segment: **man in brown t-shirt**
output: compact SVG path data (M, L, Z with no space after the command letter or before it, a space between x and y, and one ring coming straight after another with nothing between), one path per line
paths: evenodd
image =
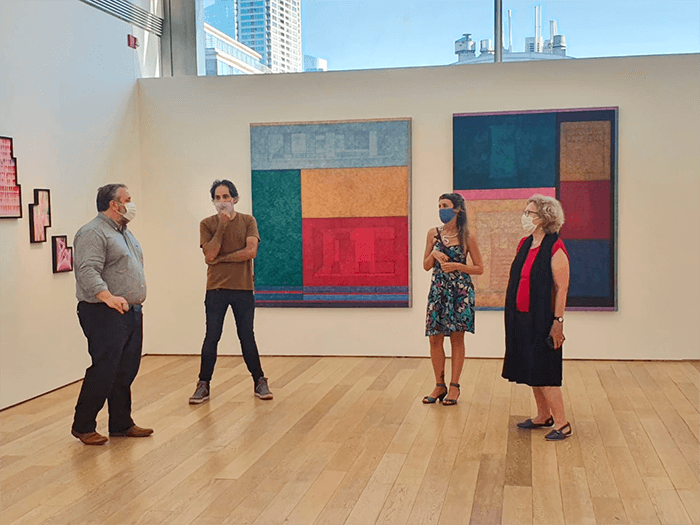
M194 394L189 400L189 404L198 404L210 398L210 384L217 356L217 347L222 334L224 319L230 305L233 311L245 363L253 378L255 395L262 399L273 399L262 369L253 330L255 305L254 300L253 260L257 253L259 235L255 217L233 210L239 199L237 190L232 182L227 180L215 180L210 191L217 213L202 220L200 224L200 244L208 266L205 304L206 316L206 333L203 345L199 380Z

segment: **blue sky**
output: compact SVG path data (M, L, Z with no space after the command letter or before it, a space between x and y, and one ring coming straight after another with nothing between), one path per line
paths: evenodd
M331 70L437 65L455 63L454 42L465 33L472 33L472 40L493 39L493 0L302 0L303 53L327 59ZM700 52L700 0L625 1L607 0L554 0L548 1L502 0L505 29L507 38L507 11L511 8L513 15L513 51L523 51L525 37L534 35L534 7L541 4L543 33L545 39L549 38L549 19L557 20L559 33L565 35L569 55L580 58L597 57Z

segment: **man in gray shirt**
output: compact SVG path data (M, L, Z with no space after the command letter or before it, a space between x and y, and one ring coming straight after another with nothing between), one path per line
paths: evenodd
M96 416L107 400L109 411L109 436L144 437L153 433L152 429L137 427L131 417L131 385L137 374L140 364L143 337L142 304L146 297L146 287L141 246L126 225L137 215L126 185L110 184L97 189L97 217L77 231L74 241L74 261L79 322L88 341L88 350L93 364L87 369L76 407L71 433L87 445L103 445L108 439L96 432Z

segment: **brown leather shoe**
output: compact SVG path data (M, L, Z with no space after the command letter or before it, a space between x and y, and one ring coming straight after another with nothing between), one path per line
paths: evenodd
M96 432L81 433L74 431L76 430L71 429L71 433L74 437L78 438L81 442L87 445L102 445L108 442L108 438Z
M109 435L113 437L147 437L154 433L154 429L142 428L135 425L125 431L119 432L110 432Z

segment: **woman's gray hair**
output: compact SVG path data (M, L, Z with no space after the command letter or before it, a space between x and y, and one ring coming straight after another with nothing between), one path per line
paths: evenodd
M544 196L540 194L535 194L528 199L527 204L534 203L537 207L539 216L542 220L542 227L545 232L549 234L559 232L565 221L563 208L558 200L552 197Z

